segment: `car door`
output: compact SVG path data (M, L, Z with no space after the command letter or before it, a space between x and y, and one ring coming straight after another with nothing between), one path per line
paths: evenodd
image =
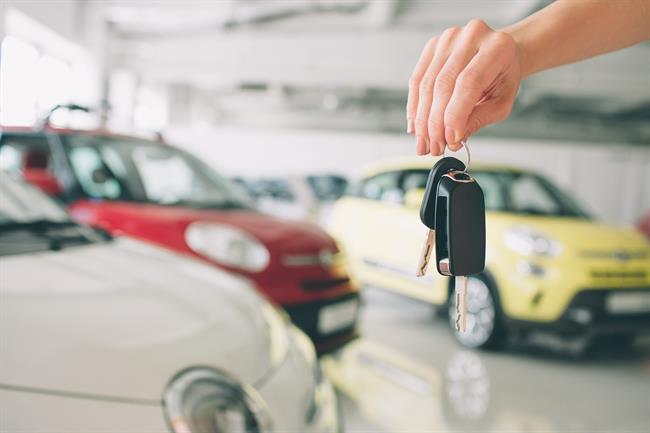
M380 201L385 192L397 189L399 172L386 172L363 180L357 185L345 196L337 202L332 212L329 226L331 232L344 248L355 272L363 280L367 280L373 277L372 272L375 263L382 260L382 252L384 245L380 227L383 220L380 214L384 208Z
M380 250L377 266L381 267L393 283L393 287L398 291L406 295L427 301L438 303L442 302L446 294L441 293L434 287L443 287L438 280L445 279L436 272L435 263L431 262L427 274L420 278L416 277L416 271L427 230L419 218L419 205L407 204L404 199L407 192L413 189L422 189L426 184L429 170L404 170L399 172L396 190L383 196L377 203L378 209L376 226L383 246ZM430 257L435 260L435 253ZM400 283L395 284L398 278Z
M434 292L431 288L434 282L435 271L429 272L428 276L418 279L415 275L423 240L426 232L418 217L418 208L404 207L405 181L413 184L413 179L409 180L405 177L409 172L401 170L394 170L377 174L363 180L353 197L344 197L337 205L333 214L332 223L333 234L343 243L350 258L356 275L364 283L381 287L423 300L440 303L445 295ZM423 181L426 183L426 173Z

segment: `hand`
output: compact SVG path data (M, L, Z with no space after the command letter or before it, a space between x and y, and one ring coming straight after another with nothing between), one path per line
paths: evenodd
M439 155L443 153L447 144L452 151L462 148L461 142L482 127L506 119L510 113L522 77L519 51L513 37L506 33L495 31L481 20L472 20L462 28L450 28L428 41L410 78L407 108L407 132L415 133L417 141L416 153L420 155L428 154Z

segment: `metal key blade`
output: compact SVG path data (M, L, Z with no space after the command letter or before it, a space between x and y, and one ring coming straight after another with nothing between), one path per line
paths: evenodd
M430 259L432 251L435 245L435 230L427 230L427 237L423 246L421 255L416 274L417 277L421 277L425 275Z
M456 310L455 327L457 331L462 332L466 332L467 300L467 277L463 276L457 276L455 282L455 302Z

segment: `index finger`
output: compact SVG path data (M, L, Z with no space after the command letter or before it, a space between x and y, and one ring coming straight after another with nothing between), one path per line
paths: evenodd
M407 132L411 134L414 130L414 121L418 105L419 91L420 83L426 71L434 56L438 38L437 36L430 39L426 44L413 71L409 81L409 87L407 103Z

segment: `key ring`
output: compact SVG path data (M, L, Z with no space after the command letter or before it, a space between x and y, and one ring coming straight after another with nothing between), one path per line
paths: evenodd
M470 150L468 146L468 140L462 140L459 142L463 145L461 146L466 150L467 156L467 162L466 166L465 171L468 171L470 166L471 161L471 157ZM444 158L448 148L446 145L444 153L443 151L443 156Z

